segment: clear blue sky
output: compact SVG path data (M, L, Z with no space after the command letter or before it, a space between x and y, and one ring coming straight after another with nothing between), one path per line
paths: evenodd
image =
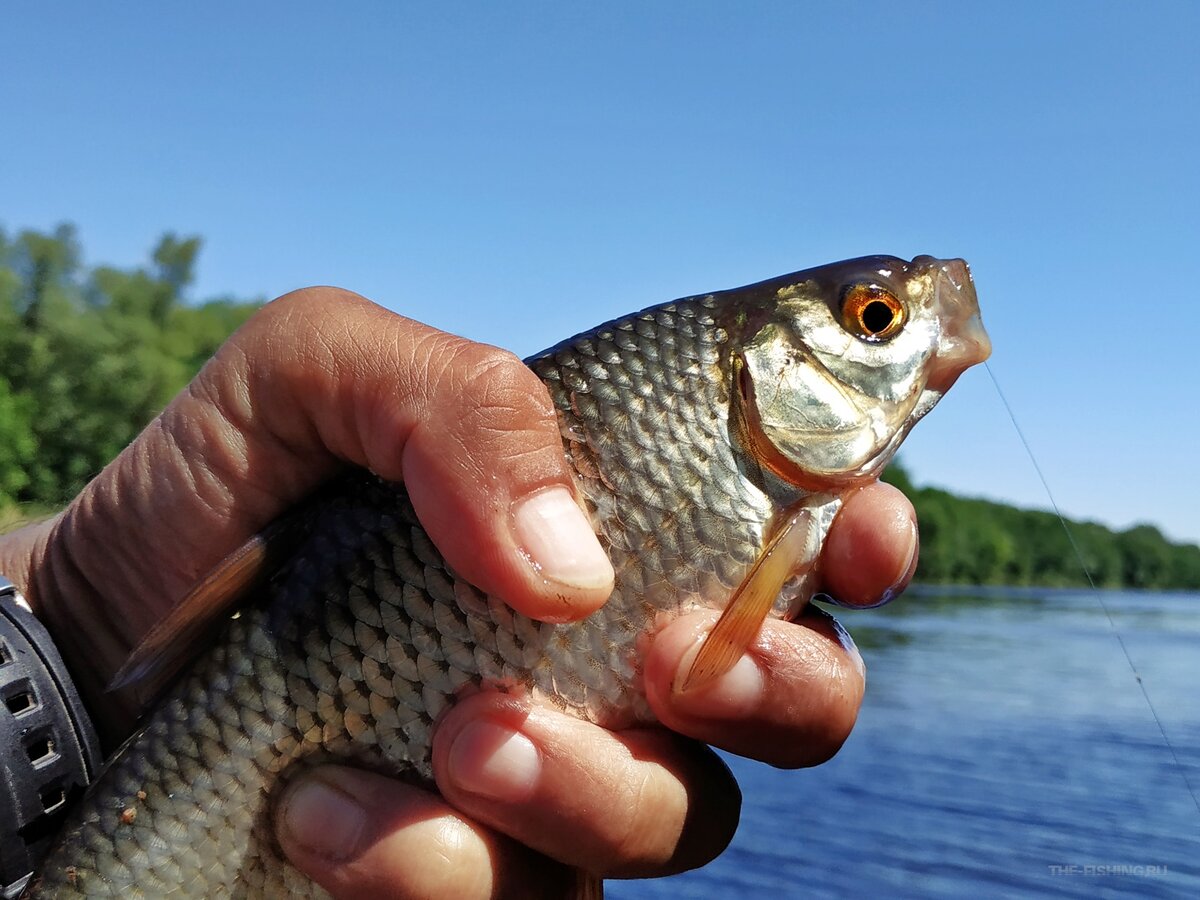
M729 287L831 260L870 253L960 255L971 261L995 351L992 364L1066 513L1119 526L1151 520L1176 539L1200 540L1200 489L1197 485L1200 308L1194 283L1200 244L1200 3L824 4L422 4L191 4L20 4L0 17L0 226L10 231L77 222L89 262L139 264L163 230L200 234L206 242L193 295L271 296L314 281L342 284L416 318L526 353L618 313L684 294ZM1048 503L985 374L969 373L901 454L920 482L1038 507Z

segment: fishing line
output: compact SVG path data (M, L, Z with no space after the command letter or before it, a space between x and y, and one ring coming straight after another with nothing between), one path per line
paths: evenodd
M1064 530L1077 560L1088 582L1092 594L1106 615L1111 631L1119 645L1138 684L1177 769L1200 814L1200 800L1176 751L1168 736L1162 720L1150 697L1142 677L1135 664L1124 640L1116 625L1110 610L1097 587L1084 559L1076 539L1060 509L1041 468L1022 429L1018 423L1014 413L991 368L985 360L984 366L1011 421L1016 432L1028 455L1054 511Z

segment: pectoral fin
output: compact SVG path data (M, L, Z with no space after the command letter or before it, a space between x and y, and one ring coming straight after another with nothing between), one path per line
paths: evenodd
M266 581L292 552L309 525L311 519L302 513L295 513L278 520L253 537L209 572L132 651L107 688L110 692L133 687L139 701L145 704L154 698L195 655L212 632L222 624L250 594L254 588Z
M791 576L804 573L815 564L817 554L813 542L815 527L811 511L804 508L788 519L764 549L701 647L687 675L675 689L682 692L700 687L728 672L754 641L784 584Z

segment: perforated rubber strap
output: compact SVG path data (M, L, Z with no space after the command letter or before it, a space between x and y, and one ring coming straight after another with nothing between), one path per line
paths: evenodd
M96 732L49 634L29 610L23 598L9 581L0 576L0 779L0 889L4 898L18 897L61 825L69 808L80 798L102 763Z

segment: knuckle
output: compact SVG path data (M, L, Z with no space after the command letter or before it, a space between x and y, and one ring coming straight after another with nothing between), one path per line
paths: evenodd
M245 348L250 357L270 359L285 375L316 365L330 367L331 347L371 310L381 309L364 297L345 289L321 286L302 288L283 295L271 301L256 313L230 343Z
M270 301L253 315L242 332L242 336L261 341L277 340L280 334L291 336L303 336L313 331L321 330L325 322L336 315L335 310L345 310L352 305L366 303L365 299L349 291L330 287L308 287L292 291Z
M493 346L468 342L459 347L454 362L460 366L461 392L480 408L511 412L516 415L545 417L551 413L547 390L528 367L513 353Z
M504 464L511 470L542 470L548 467L548 460L557 460L562 454L556 421L545 386L514 354L497 348L468 342L458 347L450 363L453 367L452 377L445 379L438 404L441 416L449 419L452 431L465 448L471 448L471 455Z
M353 291L333 286L310 286L291 291L267 303L260 314L277 315L300 315L309 316L323 313L338 307L344 308L348 305L370 304L368 300Z

